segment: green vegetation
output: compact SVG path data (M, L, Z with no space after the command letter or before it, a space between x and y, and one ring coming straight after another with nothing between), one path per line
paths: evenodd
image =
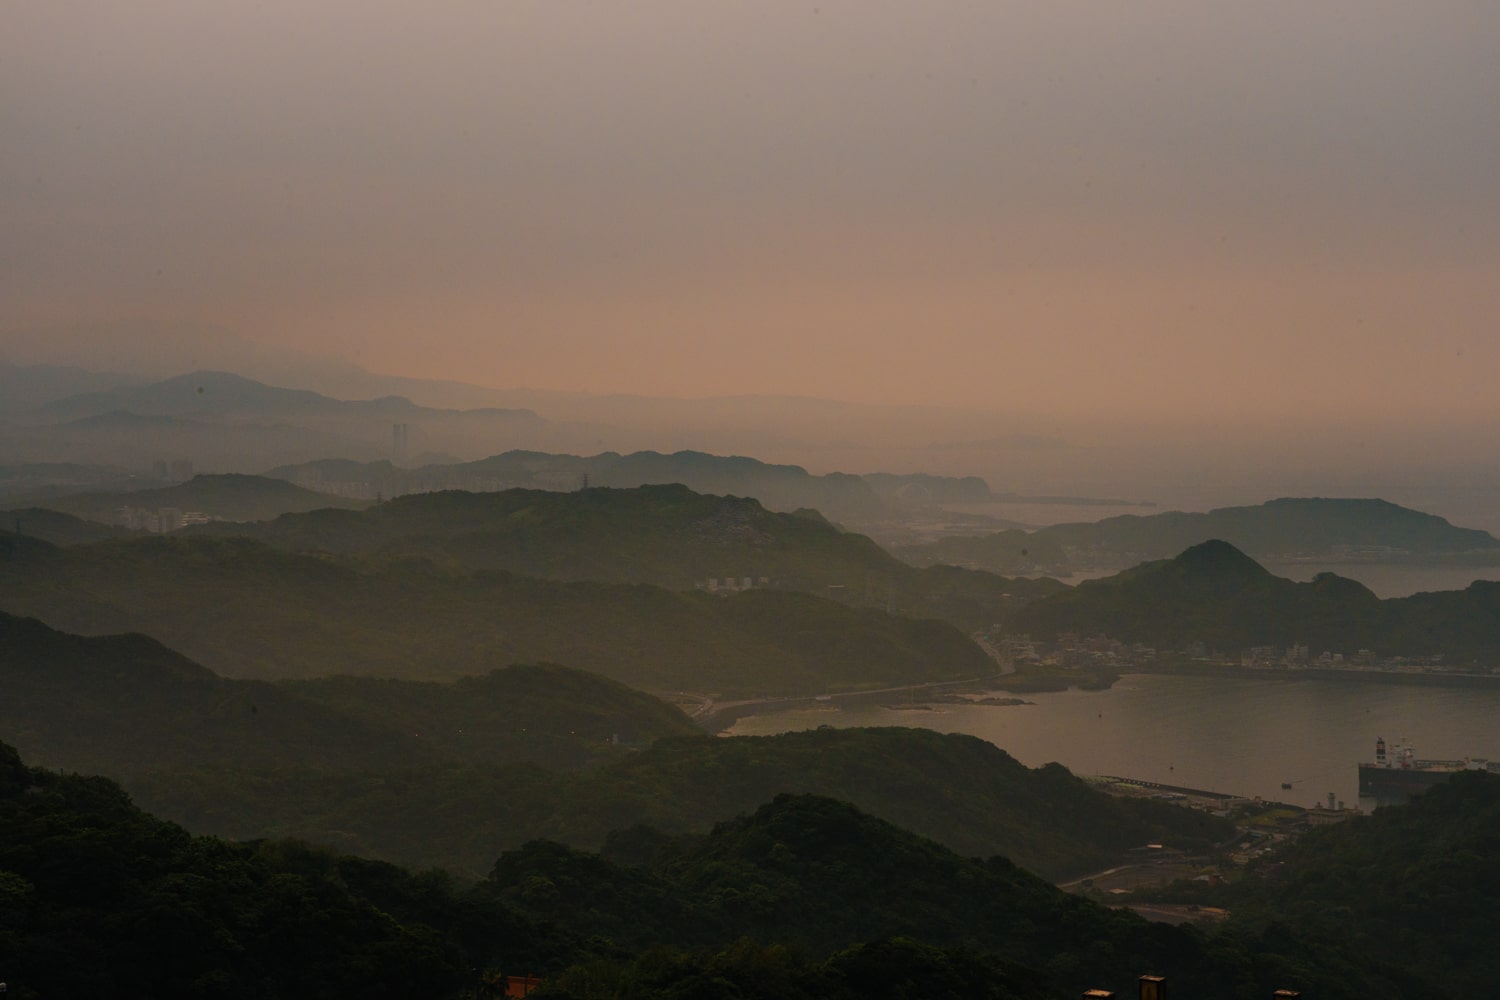
M1221 937L1276 956L1288 980L1302 982L1309 995L1334 995L1361 979L1371 984L1364 996L1423 1000L1483 994L1500 976L1500 953L1495 948L1494 914L1500 907L1500 776L1466 770L1401 806L1383 806L1371 815L1311 830L1279 854L1273 878L1246 878L1221 887L1183 889L1207 904L1230 907L1233 915Z
M808 591L858 606L885 607L911 617L938 617L969 631L992 624L1025 600L1064 589L1054 581L1013 580L951 566L916 570L891 556L864 536L844 532L814 512L775 513L754 499L700 494L679 484L622 489L598 488L568 492L522 489L483 493L453 491L406 495L364 511L324 510L285 516L257 525L210 525L189 529L196 534L249 536L281 549L389 559L420 558L455 570L504 572L552 580L651 584L677 590L727 583Z
M186 528L176 536L249 537L288 552L341 556L347 564L401 565L427 563L451 574L504 573L557 581L653 585L679 591L715 586L732 592L745 586L808 592L851 606L881 608L907 617L943 619L966 632L988 627L1028 600L1063 589L1055 580L1012 580L954 567L913 568L891 556L864 536L843 532L814 511L776 514L750 498L702 495L679 485L559 492L519 489L482 493L451 491L408 495L377 506L315 494L280 480L249 476L201 476L178 486L126 494L94 494L56 500L52 506L110 522L121 505L200 510L228 520ZM124 535L123 530L76 521L49 511L26 512L30 536L68 545ZM131 627L123 619L104 628Z
M500 858L489 878L462 887L437 870L413 874L393 866L278 840L239 845L192 835L137 810L111 782L26 768L11 748L0 744L0 962L12 995L25 1000L46 996L191 997L459 997L509 974L541 974L561 996L677 996L687 983L723 996L711 983L736 980L752 995L851 997L945 982L964 985L966 996L1031 997L1129 978L1140 965L1171 966L1188 982L1205 960L1194 936L1068 897L1002 860L969 861L830 800L786 797L706 836L665 841L648 867L634 867L541 842Z
M265 682L226 680L143 635L84 637L59 633L36 621L0 614L0 728L7 738L40 763L87 772L109 770L121 776L150 769L256 760L267 768L313 761L330 771L390 767L412 760L434 760L434 755L408 734L385 730L292 697Z
M759 590L726 597L636 585L546 581L490 572L467 573L408 558L366 560L284 552L244 538L154 537L59 549L33 539L0 536L0 606L76 633L146 632L222 675L281 679L345 674L448 680L519 662L562 662L646 690L805 693L981 676L993 669L991 662L963 633L941 622L909 619L791 591Z
M867 574L886 574L906 568L863 536L846 534L826 522L768 511L755 499L698 494L679 484L625 489L590 489L564 493L515 489L489 493L449 492L405 495L363 512L325 510L281 517L266 524L204 526L196 532L250 536L283 549L398 558L417 557L468 571L488 570L556 580L652 584L686 590L710 578L775 582L776 586L813 590L833 585L863 587Z
M892 576L897 588L892 605L913 616L938 618L950 622L967 632L974 632L1011 619L1017 610L1036 600L1069 590L1067 585L1050 578L1006 578L989 573L952 566L937 565Z
M95 521L88 520L47 508L30 507L0 512L0 530L7 530L19 535L43 540L56 545L72 545L98 541L133 534L126 529Z
M1102 987L1128 996L1140 972L1166 974L1174 995L1259 999L1281 986L1336 1000L1428 1000L1481 993L1499 972L1489 917L1500 902L1500 778L1465 772L1406 806L1311 832L1284 854L1278 878L1196 891L1235 913L1216 928L1170 927L1066 895L1000 857L968 858L832 799L786 794L702 833L674 835L639 825L610 834L598 855L538 840L499 855L486 877L465 885L438 871L418 872L281 839L238 844L188 834L137 810L111 782L26 768L12 748L0 744L0 964L15 996L220 997L469 997L506 974L541 974L551 995L574 997L746 996L804 998L950 996L1041 999Z
M1297 933L1338 941L1396 975L1398 970L1425 969L1420 988L1413 984L1409 996L1462 996L1488 989L1500 976L1500 954L1494 947L1493 915L1500 906L1500 775L1462 771L1447 782L1417 796L1406 806L1381 808L1369 817L1313 831L1285 853L1279 879L1240 886L1235 901L1242 927L1265 932L1280 924Z
M293 835L406 863L481 872L497 852L543 836L582 849L599 849L613 830L646 825L673 834L705 830L784 792L819 794L850 801L869 812L971 855L1005 854L1027 869L1055 878L1105 866L1127 848L1155 840L1195 850L1226 838L1232 830L1223 820L1158 802L1113 798L1096 792L1057 764L1030 770L993 746L976 738L914 729L828 729L769 737L661 739L647 750L588 771L565 775L528 766L404 769L350 776L243 766L142 775L129 784L147 807L196 829L234 837Z
M413 874L382 863L342 857L292 842L233 844L189 834L137 810L117 787L105 779L62 775L24 766L13 748L0 743L0 972L16 1000L50 997L209 998L455 997L485 970L518 973L587 959L596 954L561 931L539 929L513 913L491 893L459 888L441 872Z
M393 733L414 733L424 743L454 762L493 764L530 763L561 770L602 763L661 738L698 732L682 711L656 698L593 674L552 664L515 665L445 684L343 676L281 683L280 689L296 697L389 729Z
M635 950L668 941L687 948L724 949L741 937L819 955L836 954L865 942L900 939L987 955L1073 996L1097 984L1123 987L1144 969L1170 968L1184 992L1206 984L1202 943L1192 932L1146 922L1127 912L1109 910L1059 891L1002 858L968 859L833 800L810 796L779 796L772 802L705 835L665 840L645 864L622 863L544 842L501 856L489 879L502 898L528 916L613 940Z
M916 729L834 730L726 739L701 736L678 709L604 678L556 666L515 666L446 684L340 677L276 683L224 679L142 635L85 637L60 633L38 622L0 614L0 731L40 764L82 771L109 769L154 810L199 830L243 838L291 834L405 862L482 872L499 850L542 835L586 849L602 846L611 830L646 824L674 833L703 830L786 791L836 796L968 854L1006 854L1031 869L1055 876L1103 865L1122 849L1157 839L1193 849L1226 837L1223 824L1195 812L1098 795L1057 765L1031 771L983 740Z
M119 778L204 767L303 768L326 774L377 773L425 766L536 763L558 769L601 763L658 737L697 732L679 710L647 695L593 675L556 666L517 665L447 684L345 677L282 684L221 678L143 635L84 637L57 632L36 621L0 615L0 730L33 761L85 772L107 769Z
M1476 582L1462 592L1420 594L1406 598L1382 600L1355 581L1324 573L1306 584L1275 577L1227 542L1211 541L1194 546L1173 559L1142 564L1112 577L1082 583L1072 589L1028 604L1016 611L1010 626L1040 638L1066 631L1095 634L1172 649L1194 641L1234 654L1250 646L1304 644L1315 652L1373 649L1381 656L1427 657L1443 653L1447 665L1487 667L1500 662L1500 583Z

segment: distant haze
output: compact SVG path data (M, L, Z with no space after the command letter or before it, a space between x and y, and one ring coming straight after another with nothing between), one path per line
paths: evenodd
M154 352L159 375L224 364L211 345L238 338L273 356L290 349L387 373L509 387L686 397L780 393L851 401L964 407L1014 419L1006 428L1096 450L1134 496L1236 493L1243 478L1263 495L1333 489L1392 495L1390 468L1411 501L1439 474L1447 491L1492 491L1493 438L1500 421L1500 189L1500 5L1470 2L917 4L876 1L760 4L527 2L427 6L378 2L88 3L13 4L0 37L0 358L132 371ZM1029 482L1061 488L1101 478L1076 452L1067 471L1039 454ZM996 457L989 468L935 454L924 465L992 476L1026 458Z

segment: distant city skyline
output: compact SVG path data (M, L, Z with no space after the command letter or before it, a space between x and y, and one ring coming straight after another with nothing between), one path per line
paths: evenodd
M1500 9L1490 4L1270 3L1240 10L1158 0L1136 5L824 3L728 7L653 0L629 5L520 3L419 8L390 3L212 5L146 0L132 5L28 4L12 9L0 49L6 155L0 163L0 356L85 362L56 330L114 330L116 356L127 357L157 330L215 330L388 373L510 387L688 397L757 393L1038 413L1079 420L1348 419L1352 409L1432 425L1500 422L1493 382L1500 365L1500 191L1500 65L1492 56Z

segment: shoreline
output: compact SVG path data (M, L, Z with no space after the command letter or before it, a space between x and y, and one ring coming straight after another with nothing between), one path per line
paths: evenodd
M740 719L770 712L822 707L836 710L840 705L888 702L893 696L950 690L1000 690L993 682L1005 674L988 677L975 677L910 685L866 691L854 691L813 695L799 695L728 702L693 716L691 721L711 735L721 735Z
M1384 683L1408 685L1483 688L1500 687L1500 675L1490 674L1424 672L1408 672L1319 668L1301 668L1275 669L1251 668L1221 664L1194 663L1181 665L1158 665L1147 667L1133 667L1121 671L1121 676L1132 674L1164 674L1188 676L1199 675L1263 679L1276 681L1306 679L1347 681L1357 683Z
M1137 674L1152 674L1262 680L1272 682L1307 680L1331 680L1352 683L1490 689L1500 688L1500 675L1476 674L1405 673L1364 670L1345 670L1314 668L1273 670L1216 664L1199 663L1188 665L1162 665L1124 668L1106 684L1096 676L1081 676L1075 684L1059 672L1037 676L1035 684L1022 683L1010 688L1004 682L1027 678L1028 674L1004 673L987 677L935 682L869 691L856 691L811 695L799 695L728 702L693 717L694 724L711 735L722 735L740 719L781 711L820 708L835 710L844 705L890 702L891 696L950 690L978 690L1018 695L1079 690L1106 690L1125 677Z

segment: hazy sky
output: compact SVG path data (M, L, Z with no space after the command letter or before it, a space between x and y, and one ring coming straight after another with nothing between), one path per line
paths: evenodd
M775 2L173 2L20 2L7 5L0 41L0 336L35 350L34 330L122 322L226 329L258 341L344 356L373 370L513 386L686 395L762 392L1049 411L1122 409L1162 416L1394 407L1414 417L1500 418L1500 3L1474 2L1041 3Z

